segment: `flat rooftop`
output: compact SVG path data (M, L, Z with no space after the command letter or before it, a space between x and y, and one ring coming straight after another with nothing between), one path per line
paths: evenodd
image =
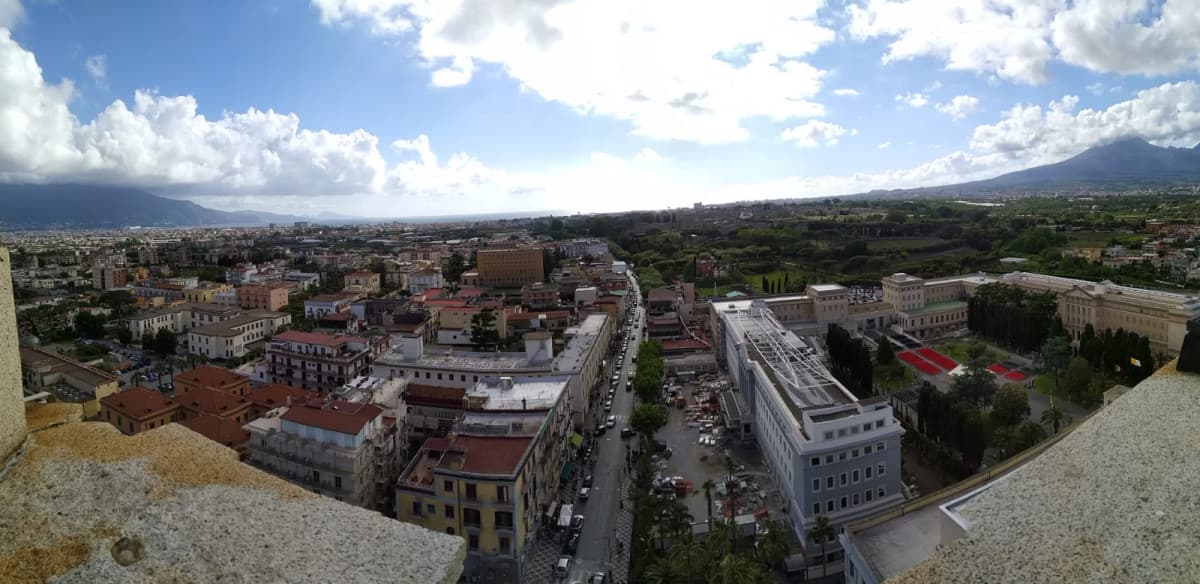
M570 376L549 376L547 377L523 378L511 378L511 387L505 389L500 378L485 378L465 392L465 396L469 404L481 399L482 405L478 409L504 411L545 410L552 409L566 390L570 380Z
M608 317L603 314L590 314L581 321L577 326L569 328L564 333L569 338L564 348L554 359L554 370L567 372L581 370L594 345L598 340Z
M529 362L524 352L479 352L432 348L427 346L423 355L417 359L405 359L400 349L393 349L374 362L380 364L401 367L414 367L434 369L460 370L527 371L549 371L550 362L535 364Z

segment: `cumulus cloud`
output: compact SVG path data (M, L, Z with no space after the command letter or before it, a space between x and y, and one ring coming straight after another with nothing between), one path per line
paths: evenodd
M928 104L929 101L927 96L921 93L911 92L901 94L897 94L894 99L899 104L913 108L920 108Z
M832 123L816 120L811 120L803 124L785 130L779 135L782 140L791 142L800 147L806 147L829 146L837 144L839 138L844 135L857 135L857 129L848 129Z
M1026 83L1040 83L1048 80L1047 65L1055 59L1093 71L1126 74L1159 75L1195 70L1200 62L1200 12L1193 2L1180 0L1072 0L967 0L955 3L938 0L867 0L849 7L851 36L858 39L881 38L889 40L883 62L928 57L942 59L948 69L970 71Z
M821 116L825 108L814 100L826 73L802 59L834 40L834 32L817 21L820 0L748 0L733 10L718 1L667 0L650 5L636 0L447 0L439 2L416 0L313 0L322 22L330 26L362 23L378 34L411 33L417 54L431 70L431 83L436 86L465 85L482 66L493 65L543 99L567 105L579 112L629 121L635 135L662 140L677 140L711 144L747 140L746 118L762 117L778 122Z
M832 91L835 96L851 97L856 97L862 94L858 91L851 88L839 88Z
M22 19L23 15L23 8L19 0L0 0L0 28L10 28Z
M96 86L101 87L106 87L107 81L107 57L104 55L94 55L87 58L84 63L85 70L92 79Z
M945 114L956 120L961 119L977 111L980 100L974 96L964 95L959 95L954 97L948 102L937 104L934 108L939 112Z

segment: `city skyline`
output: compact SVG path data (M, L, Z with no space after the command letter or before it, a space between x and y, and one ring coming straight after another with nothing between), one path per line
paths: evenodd
M1200 87L1196 80L1195 16L1178 3L1026 2L948 6L922 1L751 3L730 14L719 5L667 3L650 10L597 2L354 2L343 0L269 4L101 5L0 1L0 130L11 138L0 146L0 179L7 182L74 181L129 185L223 210L251 209L313 215L394 216L554 210L596 212L773 198L793 198L955 183L1060 160L1100 143L1135 134L1159 145L1191 147L1200 141Z

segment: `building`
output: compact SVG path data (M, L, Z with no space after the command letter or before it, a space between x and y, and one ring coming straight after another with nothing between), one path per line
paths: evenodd
M250 387L250 379L225 368L207 365L203 365L174 375L173 381L178 391L183 392L203 388L213 389L241 397L246 397Z
M22 376L27 393L49 392L57 401L80 404L85 417L90 418L100 414L100 400L119 391L119 380L117 376L35 347L21 347L19 351Z
M559 300L559 291L557 286L547 285L540 281L525 285L522 289L522 304L528 307L535 309L553 308L558 306Z
M179 301L183 300L183 292L185 286L169 282L149 280L145 280L136 283L132 288L133 295L137 298L162 298L165 302Z
M305 290L316 287L320 285L321 277L319 273L310 273L295 271L283 273L283 281L288 282L296 283L301 290Z
M340 312L348 310L354 300L351 296L336 294L324 294L315 296L304 301L305 317L311 319L317 319L327 314Z
M141 312L125 320L134 340L139 342L144 335L153 335L164 328L175 334L180 334L200 326L228 320L244 313L236 307L214 304L177 304L170 306Z
M412 295L422 294L428 290L442 288L443 284L442 272L440 268L429 268L412 272L409 276L408 289Z
M406 385L403 396L405 424L409 430L419 433L449 431L464 413L464 400L466 389L459 387L448 387L410 383Z
M291 315L284 313L255 309L225 320L197 327L188 331L187 349L189 354L201 355L213 360L225 360L241 358L253 350L263 347L265 339L269 338L282 328L291 324Z
M396 420L383 416L383 409L373 404L321 398L277 408L244 426L250 435L248 463L269 473L309 490L354 505L390 514L389 505L398 468Z
M464 416L448 437L428 438L404 471L396 487L397 519L466 538L469 552L464 567L468 580L515 584L521 581L529 538L557 498L559 481L570 472L569 445L571 421L567 376L532 379L488 378L466 391Z
M590 256L594 258L598 258L609 253L609 249L607 243L602 240L594 239L575 239L569 241L557 243L558 249L568 257L575 258Z
M1170 364L1108 404L1042 443L956 485L915 500L876 518L847 526L840 539L847 556L847 584L950 582L979 582L1045 584L1068 582L1196 582L1195 540L1200 537L1200 527L1186 511L1194 499L1196 474L1183 470L1200 452L1193 436L1200 405L1195 398L1200 376L1180 373Z
M381 289L380 280L380 274L369 271L356 271L344 275L344 286L346 289L358 291L366 293L376 293Z
M902 502L900 453L903 429L893 416L891 407L884 398L860 401L830 374L822 362L819 347L786 330L761 300L713 303L723 322L724 366L750 413L728 412L727 418L749 419L763 459L770 468L796 534L806 534L820 516L836 528L891 510ZM823 557L818 543L807 540L802 544L810 566L836 573L842 566L842 550L836 545L827 545Z
M179 416L177 402L159 392L138 386L130 388L100 399L100 419L108 422L127 435L133 435L177 421Z
M239 286L236 293L237 305L244 309L261 309L271 311L279 311L288 304L288 287L281 285L257 284Z
M93 277L93 287L99 290L124 289L127 284L127 272L125 268L116 268L105 266L95 266L92 271Z
M233 290L232 286L225 284L207 282L203 282L199 286L186 288L183 291L183 299L189 303L215 303L216 295L222 292Z
M543 269L543 253L540 247L524 245L484 248L477 251L475 270L478 274L479 285L486 287L505 288L520 288L527 284L543 281L545 275Z
M350 380L366 373L373 358L387 348L387 337L364 338L355 336L322 334L297 331L289 331L273 336L267 347L268 381L321 392L327 392L345 385Z
M473 345L471 338L473 318L485 311L489 311L494 316L494 326L499 339L503 340L509 336L509 331L507 320L509 314L506 310L489 308L478 306L446 306L434 309L439 315L438 343L450 345Z
M202 435L212 441L223 445L237 452L238 460L246 460L249 456L249 450L248 446L250 435L239 422L234 419L204 413L179 421L180 425Z
M284 406L307 402L322 396L318 393L281 384L266 384L248 391L244 396L252 402L252 419L259 418L269 411Z

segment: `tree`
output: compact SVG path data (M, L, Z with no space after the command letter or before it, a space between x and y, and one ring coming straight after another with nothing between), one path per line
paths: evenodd
M94 315L87 311L79 311L74 318L75 333L82 337L94 339L102 338L105 334L104 323L104 319Z
M756 542L756 555L760 562L772 570L777 570L783 563L791 549L790 530L777 520L769 519L763 523L763 529Z
M124 326L119 326L116 330L115 334L118 341L122 344L127 345L131 343L132 339L132 332L128 328Z
M957 377L952 381L951 388L952 393L955 398L977 406L985 406L990 404L997 390L995 375L983 368L969 364L965 372Z
M1050 405L1041 415L1041 420L1042 424L1052 429L1052 433L1056 435L1066 418L1062 411L1056 408L1052 398Z
M711 528L713 517L713 492L716 485L711 479L707 479L702 485L703 492L705 497L707 507L707 521Z
M1008 427L1015 426L1028 417L1030 408L1026 391L1021 385L1009 383L1000 388L993 401L991 413L991 420L998 425Z
M1062 380L1062 394L1077 403L1085 403L1093 374L1091 364L1082 356L1071 359Z
M766 275L763 275L761 279L761 288L764 293L769 293L768 281Z
M634 410L630 418L630 427L641 435L648 444L652 440L655 433L667 424L667 416L661 407L655 404L648 403L638 405Z
M493 310L489 308L486 308L471 317L471 341L477 350L481 350L485 348L492 348L498 345L500 340L496 325L496 317Z
M1200 373L1200 327L1189 327L1192 328L1185 336L1182 344L1177 364L1177 370L1186 372Z
M133 311L133 307L136 303L136 299L130 292L123 290L116 290L103 293L99 295L97 302L102 306L111 309L113 317L118 318L130 315Z
M825 552L827 542L833 539L836 535L836 531L824 515L817 515L814 526L810 528L807 535L811 541L820 545L821 553L822 577L826 576L827 558Z
M466 271L465 257L460 252L453 252L447 262L445 273L446 279L452 281L458 281L462 273Z
M1067 366L1071 357L1071 350L1068 339L1064 337L1051 337L1044 342L1041 348L1035 355L1035 365L1044 374L1049 374L1053 375L1055 392L1059 392L1059 375Z
M175 354L177 346L177 339L175 334L166 327L159 329L152 341L152 350L161 356L166 356Z
M876 355L876 362L880 365L889 365L895 362L896 360L894 349L890 341L888 341L885 337L881 337Z

